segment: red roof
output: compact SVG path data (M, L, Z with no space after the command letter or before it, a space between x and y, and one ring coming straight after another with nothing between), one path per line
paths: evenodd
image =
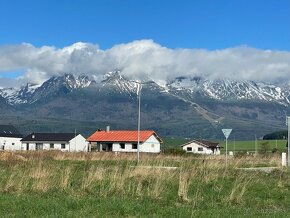
M123 131L115 130L117 131L112 130L108 132L104 131L97 131L90 136L87 140L87 141L92 142L137 142L138 140L138 131ZM149 137L153 135L162 143L162 141L157 135L154 131L149 131L145 130L147 131L140 131L140 141L142 142L146 141Z

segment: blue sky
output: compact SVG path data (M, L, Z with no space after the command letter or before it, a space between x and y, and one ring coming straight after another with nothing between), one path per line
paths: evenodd
M48 78L66 73L85 74L100 78L106 73L119 68L124 75L133 79L151 78L163 84L168 81L178 76L200 76L208 78L226 78L240 80L249 80L271 82L290 82L290 0L0 0L0 87L17 86L30 82L40 84Z
M27 42L37 46L49 45L61 48L79 41L88 42L95 44L99 44L102 49L107 49L117 44L130 42L134 40L151 39L163 46L170 48L202 48L212 50L245 45L256 48L276 50L290 50L290 0L285 0L0 0L0 45L15 44Z

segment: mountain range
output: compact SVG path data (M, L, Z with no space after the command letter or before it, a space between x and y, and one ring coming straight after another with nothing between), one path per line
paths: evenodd
M256 136L260 137L267 133L285 129L285 117L289 113L290 97L290 87L287 83L283 84L274 84L250 81L218 80L211 80L200 77L186 77L180 76L164 83L148 80L142 85L141 98L141 129L154 129L162 136L197 138L223 139L221 128L233 128L232 138L243 139L252 139ZM110 125L112 129L136 129L138 113L138 83L123 76L120 71L114 71L104 75L102 79L95 79L86 75L77 76L70 74L52 77L42 84L27 84L19 88L0 88L0 122L16 125L24 134L34 131L59 131L64 132L77 130L87 136L98 128L105 128L106 125Z

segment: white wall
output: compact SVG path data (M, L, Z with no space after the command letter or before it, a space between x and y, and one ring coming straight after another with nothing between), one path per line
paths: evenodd
M21 150L21 138L4 137L0 137L0 150L2 150L4 145L4 150L11 150L9 151Z
M160 151L160 143L157 138L153 135L149 137L145 142L141 144L140 149L141 152L146 152L159 153Z
M218 148L214 150L214 154L219 155L220 155L220 148L218 146Z
M204 146L198 144L194 142L193 142L189 144L188 144L184 146L183 145L183 150L184 150L189 153L205 154L211 154L214 152L211 149ZM187 148L190 148L191 146L192 150L193 151L187 151ZM203 148L203 151L198 151L198 148Z
M139 151L142 152L159 153L160 151L160 143L154 135L153 135L147 139L144 143L140 143L140 147ZM113 149L111 149L115 152L137 152L137 149L132 149L132 143L125 143L125 148L121 150L120 143L113 143ZM136 143L135 143L133 144L138 144Z
M88 150L88 143L85 138L81 135L80 134L78 135L74 138L69 141L70 145L70 151L74 151L78 152L80 151L87 152Z
M59 142L51 141L41 142L43 141L37 142L33 141L29 142L22 142L22 150L27 150L27 145L25 144L29 143L29 150L36 150L36 143L42 143L43 145L43 150L57 150L66 151L77 152L82 151L87 152L88 150L88 143L85 138L81 135L79 134L68 142ZM50 148L50 146L51 142L54 146L54 148ZM61 144L65 144L65 148L61 148Z
M22 150L27 150L27 146L26 144L28 143L29 145L29 150L36 150L36 143L42 143L43 145L43 150L57 150L68 151L69 145L68 147L69 143L65 142L47 142L39 141L39 142L22 142ZM61 144L65 144L65 148L63 149L61 148ZM54 148L50 148L50 144L52 143L54 146Z

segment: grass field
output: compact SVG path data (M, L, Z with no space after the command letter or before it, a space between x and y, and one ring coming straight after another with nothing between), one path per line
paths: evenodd
M235 151L237 152L242 151L255 152L255 142L257 146L257 151L260 152L263 148L263 144L267 151L271 153L274 148L276 149L280 152L286 152L287 148L286 145L287 141L285 140L257 140L256 143L253 139L253 141L228 141L228 151ZM225 141L221 141L223 142L220 142L223 147L222 151L225 151Z
M240 151L245 151L254 152L255 150L255 140L243 141L238 141L228 140L228 151L235 151L239 152ZM287 150L286 146L287 140L257 140L256 142L257 146L257 150L260 151L262 147L262 146L265 142L267 145L267 149L271 152L273 148L277 148L279 152L284 152ZM164 148L180 148L180 144L181 145L189 141L190 141L190 139L178 138L165 138L164 141ZM225 141L213 140L211 141L215 142L219 142L223 148L222 147L222 152L226 151L225 150L226 145Z
M141 162L136 166L136 156L128 154L98 153L91 154L79 153L45 152L30 152L8 153L0 153L0 217L132 217L290 217L290 173L288 169L280 168L280 156L276 155L256 156L258 157L249 156L229 159L227 168L223 156L169 155L141 155ZM268 173L256 171L245 171L237 168L244 167L262 166L278 166L275 171Z

